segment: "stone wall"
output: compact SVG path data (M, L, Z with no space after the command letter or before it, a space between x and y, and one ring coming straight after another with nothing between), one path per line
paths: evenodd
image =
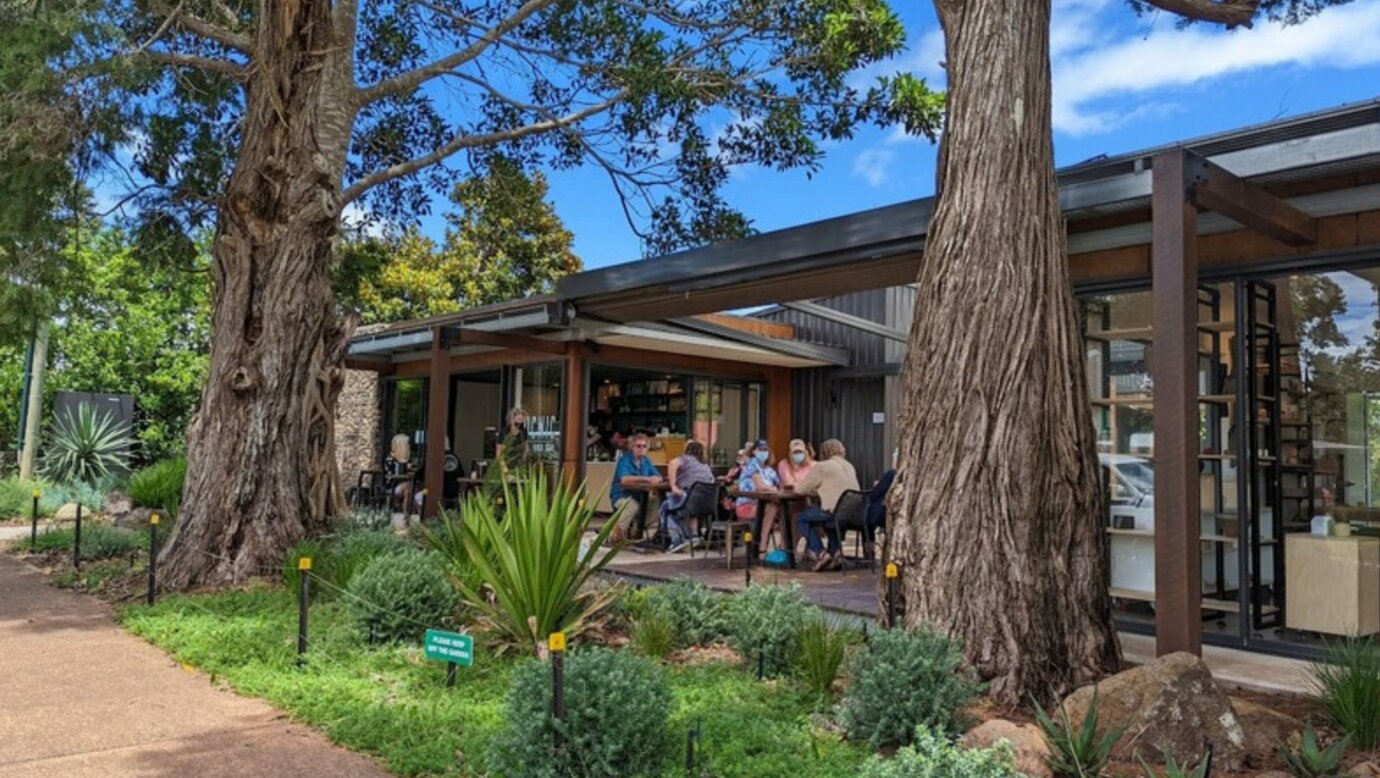
M383 385L378 372L362 370L347 370L344 387L338 399L336 414L336 456L343 487L347 490L356 485L360 470L377 470L382 465L378 458L381 421L380 400Z

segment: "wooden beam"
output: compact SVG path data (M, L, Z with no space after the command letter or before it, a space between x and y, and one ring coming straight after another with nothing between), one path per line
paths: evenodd
M750 334L781 339L793 339L795 335L795 327L791 324L733 315L716 313L698 315L694 317L703 321Z
M437 515L444 488L444 461L446 429L449 415L450 381L449 346L444 329L437 326L433 331L433 340L429 363L428 410L426 426L424 484L427 494L423 507L423 514L428 517Z
M1153 159L1152 318L1154 337L1152 372L1154 387L1154 515L1156 644L1157 656L1180 651L1201 654L1201 564L1198 467L1199 429L1197 370L1197 212L1188 195L1189 166L1185 151L1177 150L1157 154Z
M1195 205L1221 214L1287 245L1297 246L1309 245L1317 242L1318 232L1315 219L1284 200L1214 164L1202 158L1188 155L1188 165L1192 172L1189 187L1189 198Z
M394 365L386 359L367 359L356 357L346 357L344 361L345 368L349 370L364 371L370 371L385 375L390 374L394 372Z
M502 348L535 351L564 356L566 351L565 342L547 340L519 334L490 332L460 327L447 327L446 332L450 345L478 345Z

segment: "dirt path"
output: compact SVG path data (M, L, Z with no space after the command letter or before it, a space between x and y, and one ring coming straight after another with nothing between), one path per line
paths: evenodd
M387 776L374 761L332 745L320 732L291 722L271 706L212 686L204 674L182 668L160 650L125 632L114 622L109 608L95 599L49 587L35 570L14 558L0 554L0 729L0 776L305 776Z

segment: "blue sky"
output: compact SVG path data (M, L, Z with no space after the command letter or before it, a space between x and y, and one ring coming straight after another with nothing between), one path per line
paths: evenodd
M1380 96L1380 0L1364 0L1326 11L1303 25L1288 29L1262 22L1252 29L1228 32L1202 25L1179 30L1169 14L1137 17L1122 0L1056 0L1052 39L1055 80L1055 148L1058 165L1068 165L1102 154L1116 154ZM730 202L750 216L756 229L763 232L932 194L936 147L891 130L869 130L830 149L822 170L810 179L801 172L778 173L758 167L736 170L727 191ZM591 168L552 174L551 199L575 237L576 251L591 268L640 258L642 248L625 222L604 174ZM912 70L942 88L942 40L929 2L908 0L896 4L909 29L910 48L886 69ZM424 231L440 238L440 219L426 221Z

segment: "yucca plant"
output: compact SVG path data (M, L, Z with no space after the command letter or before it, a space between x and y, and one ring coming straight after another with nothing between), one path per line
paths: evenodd
M1370 639L1347 639L1329 646L1323 663L1314 665L1311 671L1314 693L1325 708L1333 724L1347 734L1358 748L1369 751L1380 745L1380 646Z
M1341 775L1341 759L1350 741L1349 735L1326 749L1320 749L1316 734L1311 722L1304 727L1299 750L1294 750L1281 743L1279 747L1279 752L1289 772L1297 778L1323 778Z
M1079 727L1075 729L1063 704L1059 707L1057 721L1039 706L1035 706L1036 721L1051 752L1046 757L1046 763L1057 778L1095 778L1102 775L1110 759L1112 749L1125 730L1121 728L1108 731L1099 738L1097 731L1099 712L1098 690L1094 688L1093 697Z
M120 423L110 414L82 403L74 414L69 410L57 420L45 451L44 470L46 476L61 483L80 483L94 484L122 466L121 456L127 452L131 441L127 426Z
M616 596L614 589L585 590L585 584L612 560L617 550L602 547L614 525L609 521L588 544L583 540L594 513L581 487L560 483L550 486L546 478L534 472L520 482L503 484L504 508L501 518L492 500L480 493L463 502L458 517L443 516L437 528L422 530L427 542L447 559L452 579L466 604L478 617L478 626L497 641L499 650L515 649L545 656L548 635L558 631L574 637L585 631Z

